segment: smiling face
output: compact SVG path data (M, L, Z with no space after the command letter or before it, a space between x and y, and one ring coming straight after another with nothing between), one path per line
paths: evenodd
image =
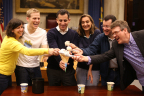
M112 34L110 26L111 26L112 20L110 19L106 21L104 19L103 24L103 28L102 26L104 34L109 37L111 37Z
M20 37L21 35L22 37L24 29L22 24L16 28L11 31L14 32L16 40L17 38L17 41Z
M59 26L60 30L65 31L67 29L68 25L68 24L70 21L70 19L69 19L67 14L61 15L60 13L56 19L57 22Z
M31 16L29 17L27 17L27 21L28 21L30 27L34 29L37 29L39 25L40 21L40 13L38 12L36 13L31 13Z
M81 25L84 31L89 31L92 25L92 22L91 22L89 17L83 17L81 20Z
M121 30L119 26L112 28L112 32L113 36L115 39L116 41L117 39L118 44L122 44L127 43L129 42L130 34L127 30L126 28L122 30Z

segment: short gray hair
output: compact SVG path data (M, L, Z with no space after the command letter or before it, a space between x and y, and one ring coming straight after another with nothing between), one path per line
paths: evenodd
M131 31L129 27L127 22L123 20L118 20L114 21L111 25L111 29L113 29L113 28L118 26L118 28L119 26L121 30L124 30L124 28L128 28L127 29L130 34Z

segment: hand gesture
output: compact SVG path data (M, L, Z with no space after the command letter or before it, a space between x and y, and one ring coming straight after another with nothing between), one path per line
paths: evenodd
M90 81L91 84L93 84L93 77L92 72L93 71L89 70L88 69L87 80L89 80L89 76L91 80Z
M82 50L79 48L75 48L75 50L74 48L72 52L76 55L82 55L83 54L83 50Z
M65 62L64 62L61 60L59 64L60 68L65 71L66 66L65 68ZM70 64L68 63L67 63L68 65Z
M55 48L53 54L53 55L58 56L59 54L60 49L59 48Z
M79 55L73 55L75 56L71 58L79 62L88 62L88 57L87 56Z
M70 42L70 47L73 49L78 48L75 44L71 43Z
M56 49L50 48L49 47L49 52L48 56L52 56L53 55L58 56L59 54L59 50L61 49L55 48Z

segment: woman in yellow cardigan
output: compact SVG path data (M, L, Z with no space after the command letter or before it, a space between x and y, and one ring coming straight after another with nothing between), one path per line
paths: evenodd
M17 60L18 58L19 53L21 53L29 56L38 55L48 54L48 56L54 55L58 55L58 53L59 49L54 49L50 48L52 49L44 48L39 48L31 49L33 48L28 48L22 45L18 40L21 36L22 37L24 29L23 26L24 22L18 19L14 19L16 18L12 19L11 19L8 24L7 27L6 31L6 35L1 45L0 52L0 96L4 90L9 86L11 86L11 76L15 69Z

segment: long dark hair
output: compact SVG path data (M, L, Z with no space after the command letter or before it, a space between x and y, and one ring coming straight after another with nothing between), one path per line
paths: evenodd
M13 31L12 33L12 29L13 30L22 24L23 26L24 24L25 23L21 20L14 18L10 20L6 28L6 34L8 37L12 37L16 38L16 36Z
M94 31L97 29L99 29L95 26L93 18L89 15L87 14L85 14L81 16L79 20L79 26L77 31L80 36L85 36L85 32L82 27L82 23L81 25L82 21L83 16L84 17L88 17L90 20L92 24L91 28L90 29L90 34L94 34Z

